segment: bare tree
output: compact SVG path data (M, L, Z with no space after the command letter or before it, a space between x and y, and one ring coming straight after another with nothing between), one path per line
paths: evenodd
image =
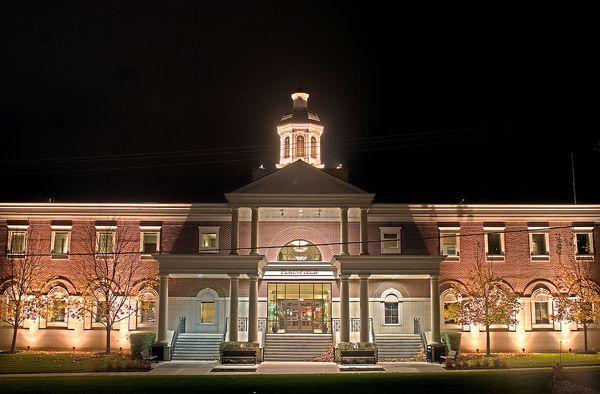
M138 284L146 278L150 278L154 276L149 264L144 262L139 255L139 234L131 224L111 225L99 228L88 226L82 230L81 238L83 242L83 254L75 259L76 270L75 274L81 287L80 291L81 295L70 307L73 314L82 317L91 317L92 321L100 324L106 329L106 354L111 352L111 331L117 323L137 313L136 297L140 291Z
M15 352L18 330L27 319L36 320L41 313L46 310L46 299L39 292L43 285L43 273L40 255L35 254L36 250L35 246L39 243L33 234L29 234L28 240L24 237L17 253L7 255L6 263L2 270L7 279L4 294L6 298L0 305L0 319L11 326L13 332L10 352Z
M448 309L443 312L445 316L454 320L461 324L479 324L485 326L486 336L486 355L490 357L490 327L494 324L512 325L517 323L517 314L521 307L518 297L510 287L506 284L501 276L494 272L491 262L487 262L483 257L481 244L477 242L477 249L473 265L471 269L470 276L463 287L454 286L454 291L462 296L461 300L451 304Z
M584 351L588 353L588 328L592 323L600 318L600 286L592 279L593 259L579 259L575 258L573 238L556 235L557 244L556 248L559 261L556 278L556 282L560 291L555 296L555 318L565 322L571 322L582 326L584 335Z

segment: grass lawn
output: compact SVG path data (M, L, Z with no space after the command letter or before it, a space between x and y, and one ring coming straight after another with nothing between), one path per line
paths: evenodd
M0 374L15 373L40 373L63 372L84 372L105 371L108 364L122 368L130 369L136 367L138 362L130 359L126 356L115 354L109 356L87 352L23 352L12 354L0 354Z
M500 354L490 357L470 353L461 355L461 360L468 359L471 363L479 358L479 361L488 360L489 364L492 364L494 358L500 359L506 362L509 368L544 367L549 367L561 360L563 366L573 366L600 365L600 354L575 354L563 353L561 357L558 353L543 353L527 354L523 355L519 354Z
M326 393L349 392L356 394L364 393L419 392L470 393L531 393L550 392L552 388L552 370L525 370L465 371L430 373L375 373L323 375L250 375L158 376L154 375L136 376L98 376L31 378L26 379L7 377L0 377L0 392L31 392L46 393L51 392L72 393L85 391L89 393L124 392L154 393L163 392L190 393L194 392L211 393ZM600 367L564 371L564 376L574 381L599 389Z

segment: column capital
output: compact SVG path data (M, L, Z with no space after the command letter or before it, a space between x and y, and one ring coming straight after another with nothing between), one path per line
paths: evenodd
M368 279L370 278L370 274L359 274L358 277L359 275L359 279Z
M350 277L351 276L347 274L343 274L339 276L339 279L344 281L348 281Z
M228 274L228 276L230 279L239 279L240 275L239 273L232 273Z
M439 274L430 274L429 277L430 275L430 279L439 280L440 276Z
M248 274L249 281L250 280L258 281L257 280L259 279L259 275L257 274Z

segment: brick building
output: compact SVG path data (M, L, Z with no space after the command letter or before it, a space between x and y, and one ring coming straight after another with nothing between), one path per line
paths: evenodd
M308 93L293 93L293 112L284 116L277 129L281 143L280 161L275 170L257 170L251 183L225 195L226 203L141 204L118 204L0 203L0 295L9 287L8 261L39 253L44 279L40 292L76 298L84 292L77 274L78 263L89 257L89 234L95 234L94 245L105 242L112 247L125 228L134 238L127 253L144 268L135 277L136 295L129 301L136 311L113 327L113 348L128 347L129 332L155 330L159 341L174 349L173 358L213 358L217 344L224 340L259 341L268 360L306 359L318 354L333 341L376 341L383 357L395 358L413 354L423 338L438 342L442 330L463 331L463 350L485 349L482 327L458 325L442 315L443 308L457 299L450 286L464 284L477 255L493 262L494 268L522 299L517 325L493 327L492 346L495 351L548 351L563 348L582 349L582 333L579 327L552 319L558 260L557 235L569 240L562 254L591 262L593 279L600 281L600 265L596 245L600 245L600 205L484 205L374 204L374 195L349 184L345 170L323 168L319 142L324 129L318 116L307 109ZM55 304L53 313L25 321L18 337L18 347L47 348L103 348L102 324L93 313L74 319L60 302ZM590 344L597 347L599 336L596 322L590 332ZM10 342L10 330L1 329L0 346Z

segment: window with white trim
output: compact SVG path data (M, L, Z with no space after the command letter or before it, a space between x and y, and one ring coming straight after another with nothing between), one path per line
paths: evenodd
M448 258L453 259L451 258L457 259L459 256L459 234L460 228L441 227L439 228L440 238L440 253Z
M202 301L200 304L200 322L203 324L215 324L215 301Z
M219 246L219 227L199 227L199 250L202 252L212 252L217 253Z
M552 306L552 299L550 293L545 289L537 289L532 295L531 300L532 320L532 324L533 328L549 328L553 327L553 323L551 317L553 309Z
M107 301L98 301L95 308L94 318L94 322L97 323L101 323L106 322L106 317L107 311L110 314L108 311L109 306L109 302Z
M533 258L538 257L547 257L549 254L549 240L547 231L540 231L533 228L529 228L530 253Z
M489 257L504 257L504 228L484 228L485 234L485 241L486 255Z
M401 253L401 242L400 244L401 228L399 227L380 227L381 252L382 254L389 253Z
M460 294L457 294L455 290L450 289L442 293L442 307L444 312L448 310L451 306L461 300ZM452 326L458 324L453 318L447 317L445 313L442 313L442 315L444 318L444 324Z
M155 323L156 321L156 297L152 292L148 291L143 291L138 298L138 320L140 324Z
M156 253L160 251L160 226L140 226L140 248L142 253L147 254Z
M399 301L398 297L394 294L388 294L384 300L384 325L399 325Z
M8 239L8 251L7 251L9 255L23 255L26 253L27 237L27 226L17 226L13 227L9 226Z
M68 255L70 246L71 230L71 226L52 226L51 247L51 255L54 257L60 257Z
M575 251L577 256L592 256L594 248L593 247L593 238L591 229L575 229L574 239L575 243Z
M110 254L114 252L115 234L115 227L97 227L96 239L97 241L97 252L100 254Z
M47 324L50 326L66 326L68 318L67 308L67 304L68 292L61 287L56 287L48 292L49 302L48 309Z

